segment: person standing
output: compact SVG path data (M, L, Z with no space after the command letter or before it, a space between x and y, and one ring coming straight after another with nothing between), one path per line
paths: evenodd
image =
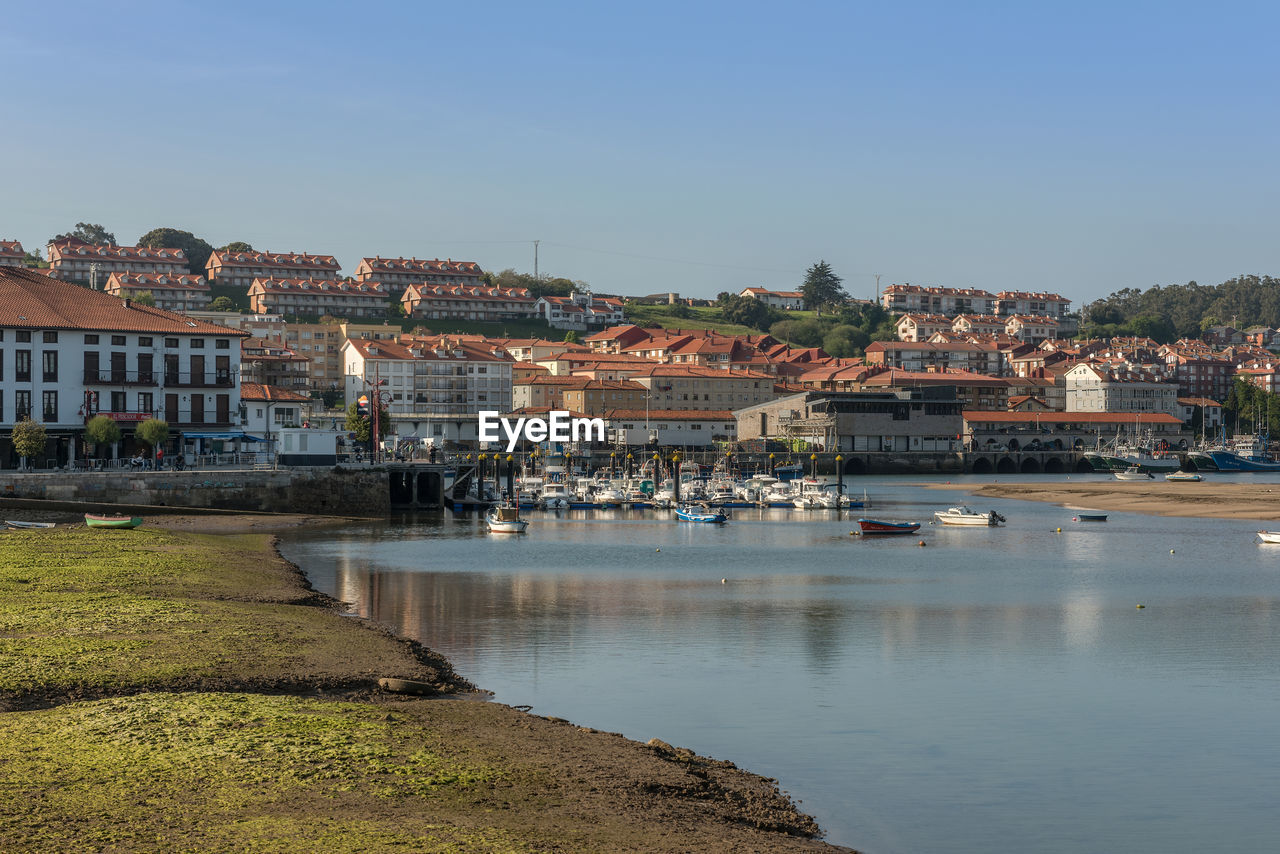
M156 450L156 469L159 470L163 468L163 464L164 454L163 448L158 446Z

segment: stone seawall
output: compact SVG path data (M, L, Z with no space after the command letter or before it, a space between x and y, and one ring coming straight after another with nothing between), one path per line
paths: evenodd
M387 471L325 468L290 468L269 471L223 470L124 472L70 472L30 473L0 472L0 498L110 505L151 506L328 515L383 516L391 511Z

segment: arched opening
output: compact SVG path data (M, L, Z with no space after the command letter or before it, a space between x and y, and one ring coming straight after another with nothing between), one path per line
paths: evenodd
M996 466L996 472L1002 474L1009 474L1018 472L1018 467L1012 458L1008 457L1002 457L998 462Z
M861 475L866 473L866 466L861 458L852 457L844 461L844 470L847 475Z
M1090 463L1088 459L1082 457L1077 461L1073 470L1076 473L1092 473L1095 471L1094 466Z
M1022 462L1019 470L1023 473L1041 473L1041 466L1038 460L1033 457L1027 457Z
M391 471L388 475L390 490L390 500L392 505L404 505L411 504L413 500L413 494L408 473L403 471Z
M432 471L419 474L417 478L417 492L416 499L418 504L426 506L439 506L442 502L443 495L442 478L439 472Z
M1057 457L1050 457L1045 461L1043 469L1045 473L1062 473L1066 470L1063 461Z
M1018 451L1020 447L1019 441L1015 438L1011 438L1007 444L1008 449L1011 451Z
M988 474L993 472L994 468L990 460L985 457L979 457L973 461L972 472L976 474Z

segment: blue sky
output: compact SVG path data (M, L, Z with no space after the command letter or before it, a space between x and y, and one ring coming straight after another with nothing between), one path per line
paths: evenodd
M80 220L100 222L127 244L158 225L188 229L215 244L244 239L259 249L334 253L349 273L365 254L462 258L492 269L532 270L534 239L539 239L541 272L589 281L600 292L710 295L751 285L797 287L808 265L825 258L859 297L891 282L1059 291L1081 303L1121 288L1196 281L1211 285L1241 273L1280 274L1275 141L1278 109L1273 43L1280 13L1266 5L951 3L580 3L63 3L56 6L7 2L0 23L0 100L8 117L0 137L0 238L18 238L30 250Z

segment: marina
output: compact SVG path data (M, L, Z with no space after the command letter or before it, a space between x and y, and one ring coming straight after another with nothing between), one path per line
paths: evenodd
M656 737L775 776L827 830L827 840L868 852L1117 850L1132 851L1264 850L1273 836L1273 808L1257 793L1274 791L1280 780L1280 741L1271 711L1280 701L1280 568L1253 521L1158 517L1111 511L1106 525L1066 525L1078 512L1064 506L934 491L935 478L848 480L845 492L867 490L879 519L928 519L961 501L1007 519L1001 528L924 525L911 537L849 537L861 512L736 509L726 525L675 525L673 510L584 509L541 514L520 539L487 537L477 515L410 516L284 541L284 554L304 567L315 587L447 655L459 671L504 702L644 741ZM1106 474L1055 479L1060 486L1115 484ZM1280 477L1239 475L1248 489L1280 489ZM951 484L977 489L1005 486L988 476ZM1151 490L1176 490L1161 479Z

